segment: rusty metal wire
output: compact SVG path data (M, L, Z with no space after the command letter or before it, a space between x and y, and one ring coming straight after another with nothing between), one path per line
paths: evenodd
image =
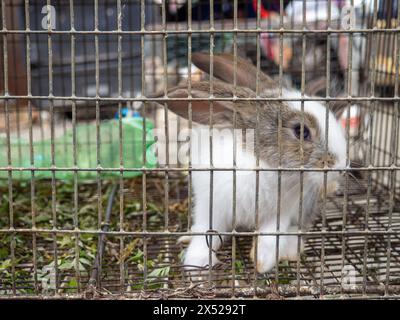
M326 26L309 25L306 1L302 2L302 22L289 24L284 18L284 2L280 0L278 18L268 22L261 15L262 0L255 1L253 18L241 17L238 10L244 1L234 0L230 18L218 18L218 1L209 1L209 20L198 20L191 11L197 4L187 0L185 22L172 22L167 1L93 1L86 7L76 0L63 1L68 10L68 26L52 28L52 15L45 15L46 28L39 29L30 1L26 0L17 4L2 0L1 15L2 62L0 88L2 153L6 160L0 171L7 174L0 204L0 218L7 222L0 225L0 243L8 248L0 252L0 299L37 298L49 297L67 299L86 297L102 299L127 298L223 298L252 297L276 299L287 298L400 298L400 181L399 124L400 6L386 8L393 16L384 19L378 15L380 0L366 0L373 12L364 11L362 22L348 29L340 28L331 15L332 0L328 0ZM280 110L278 133L279 165L275 168L260 168L260 110L257 110L256 143L257 164L250 169L237 166L235 135L232 166L213 166L213 130L209 138L210 167L193 167L190 147L187 165L175 166L170 160L174 119L167 107L170 100L188 102L188 122L179 126L193 128L192 106L195 101L208 101L210 114L209 125L213 129L215 104L219 101L249 101L300 102L302 111L307 101L325 102L325 152L328 153L329 103L342 101L346 138L346 169L287 167L282 166L282 115ZM142 149L146 150L146 122L161 120L165 139L166 164L153 168L124 166L122 108L140 104L143 124ZM309 231L301 226L295 231L281 231L282 174L286 172L299 173L300 193L297 221L301 222L304 215L304 172L320 172L325 176L320 215ZM215 172L233 172L232 232L213 230L214 209L213 205ZM256 171L255 218L257 231L241 230L237 224L237 172ZM222 262L222 266L207 266L201 279L193 279L180 260L187 245L177 241L180 236L205 237L209 251L209 262L215 252ZM94 112L91 120L96 129L96 164L89 168L78 167L77 132L80 103L87 103ZM230 50L234 55L233 98L216 98L213 63L221 37L231 37ZM276 231L259 232L259 173L277 171ZM209 172L209 231L192 232L193 172ZM255 97L237 97L237 67L243 39L253 38L255 65L257 69ZM118 119L119 167L104 167L101 162L102 141L100 131L105 109L114 104ZM279 96L272 98L261 97L260 74L266 59L260 44L265 33L278 39L278 61L275 74L279 85ZM322 96L307 96L306 87L308 79L307 46L321 37L325 39L326 55L324 60L325 92ZM191 94L196 71L192 67L192 55L201 36L209 42L200 48L210 54L210 97L196 98ZM284 67L284 43L289 38L300 49L299 82L300 98L283 97L284 80L292 71ZM256 272L258 240L262 236L276 236L276 268L262 276ZM343 72L343 95L337 96L330 85L334 76L332 51L339 39L345 40L348 47L345 58L347 66ZM56 138L59 130L66 133L67 121L72 131L72 167L56 166ZM42 76L47 82L48 94L35 90L34 59L39 39L45 39L47 60ZM84 69L85 82L94 80L94 93L81 94L81 60L89 60L89 53L78 57L83 37L91 45L94 53L93 70ZM125 44L130 41L141 52L128 63L137 64L140 84L126 90L126 63ZM51 165L38 167L35 163L34 141L38 131L51 141ZM29 148L29 166L12 161L12 143L25 129ZM297 261L279 262L279 240L286 235L297 236ZM17 43L22 43L23 83L27 90L16 92L14 84L18 68L13 64ZM185 77L179 78L179 62L171 75L171 61L182 58L177 44L173 51L169 43L174 36L185 40L184 55ZM120 173L111 195L117 204L106 208L108 213L104 218L104 200L109 182L101 175L108 172ZM336 195L327 196L327 175L337 170L346 176ZM188 98L168 98L168 87L187 78ZM23 184L15 178L18 172L29 172L29 206L20 204ZM103 93L103 63L111 63L114 74L106 81L117 83L115 92ZM73 172L69 203L63 197L63 183L56 179L57 172ZM354 140L351 131L352 104L361 104L360 132ZM62 63L68 65L70 91L60 92L57 73ZM101 12L110 4L116 13L115 27L103 28ZM125 13L128 6L133 6L140 26L127 30ZM104 59L103 37L113 38L117 53ZM68 39L69 59L64 63L58 52L59 39ZM47 184L49 193L47 200L50 212L42 213L40 190ZM88 28L81 28L79 19L85 16L84 10L91 10L94 23ZM87 185L78 178L80 172L96 172L95 182ZM85 209L94 211L95 221L87 228L82 228ZM42 268L50 267L55 286L47 290L45 283L48 279ZM44 181L37 178L36 173L51 172L51 179ZM132 181L123 175L130 172L140 172L142 176ZM67 228L61 213L66 207L71 221ZM344 285L348 275L352 271L355 283L351 286ZM54 6L57 14L57 2L46 0L45 11ZM25 128L21 120L23 109L25 105L28 119ZM249 251L254 241L255 261L249 260ZM154 98L157 79L161 79L158 89L163 94ZM354 61L362 55L365 71ZM212 243L219 240L224 246L216 251ZM14 105L16 109L17 129L13 125ZM23 243L27 243L27 252L21 259ZM60 104L72 115L68 121ZM69 266L61 262L68 252ZM92 197L82 198L81 192L89 192ZM305 241L305 252L301 254L301 241ZM50 223L41 224L47 213ZM238 118L235 111L233 117L234 129ZM365 50L354 45L365 42ZM362 73L362 77L355 83L355 75ZM14 20L17 13L23 24ZM85 251L95 250L93 257ZM87 209L93 199L96 205ZM300 130L304 134L304 118ZM347 3L354 8L354 0ZM157 17L150 19L150 11ZM27 210L25 220L20 217ZM355 168L352 161L360 162ZM143 151L143 164L147 156Z

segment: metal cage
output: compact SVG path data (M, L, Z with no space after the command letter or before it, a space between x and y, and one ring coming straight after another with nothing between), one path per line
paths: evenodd
M27 298L238 298L400 298L400 148L399 115L400 9L398 1L372 0L275 1L131 0L79 0L16 1L1 0L0 109L0 299ZM184 81L190 84L206 77L192 63L193 52L207 52L211 58L222 52L233 53L236 67L238 56L253 61L258 73L263 70L279 83L280 88L289 85L301 91L301 105L313 100L336 105L346 137L346 167L342 169L343 179L336 193L322 196L311 227L288 233L298 238L297 261L281 261L269 272L259 275L249 255L254 239L267 235L279 238L287 234L278 230L268 234L253 230L239 229L221 234L211 226L205 234L193 234L190 230L193 210L192 173L203 170L210 172L229 171L234 176L243 169L236 166L199 168L190 163L176 164L177 151L187 140L178 134L180 130L191 128L194 123L179 118L167 109L168 89ZM217 254L221 264L205 270L206 276L192 277L181 261L187 245L178 238L189 235L202 236L211 241L224 235L225 239ZM299 184L306 169L278 167L271 169L280 175L288 169L299 175ZM149 165L149 145L157 142L157 162ZM158 129L162 136L147 143L153 129ZM302 202L305 195L301 192L299 218L303 215ZM256 177L265 169L255 166ZM236 208L235 184L232 205ZM189 109L195 98L187 98ZM300 252L300 242L304 240L304 252ZM262 100L258 91L256 97L247 100ZM217 100L210 95L210 107ZM319 169L325 176L330 169ZM285 101L281 94L274 100ZM280 188L278 198L286 191Z

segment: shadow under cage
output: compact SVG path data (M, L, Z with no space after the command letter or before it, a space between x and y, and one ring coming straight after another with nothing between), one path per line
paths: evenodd
M61 298L224 298L237 297L278 299L291 298L400 298L399 63L399 39L400 9L397 1L368 0L364 1L184 1L104 0L72 1L1 1L0 143L0 294L1 299L50 297ZM328 166L286 165L285 150L276 155L276 164L262 167L263 147L272 141L281 146L285 108L292 103L298 103L299 115L316 103L323 106L323 118L328 124L330 109L343 133L345 165L337 169ZM239 106L276 106L278 130L264 134L261 120L265 116L257 110L252 120L255 129L249 139L254 144L255 164L240 168L240 160L227 154L227 165L213 164L213 142L222 121L232 121L227 132L234 132L232 141L247 143L247 136L234 134L244 121L238 108L230 117L219 109L221 105ZM188 246L195 237L203 239L208 247L209 263L217 257L219 264L193 267L184 264ZM202 192L210 194L206 205L210 223L204 232L192 229L202 194L194 191L201 172L209 174ZM232 186L227 197L232 229L219 231L213 220L225 210L216 204L226 192L218 177L230 174ZM254 244L264 237L274 238L274 266L265 272L257 271L257 255L264 247ZM268 212L279 220L274 230L262 231L259 225L235 225L241 210L249 210L254 221ZM263 176L269 172L278 178L272 182L276 207L262 208ZM308 172L318 172L324 181L313 206L308 206ZM297 229L282 230L280 218L292 200L295 205ZM196 121L216 129L205 132L205 147L192 151ZM307 148L309 127L305 116L297 130L300 137L299 159ZM298 181L300 199L288 199L285 178L289 174ZM295 256L288 259L279 255L280 243L288 238L294 239ZM243 207L241 191L254 188L251 209ZM329 191L328 182L334 171L341 174L338 188ZM240 185L242 174L254 174L254 185ZM204 101L206 113L198 117L196 112ZM195 156L209 158L205 164L196 162ZM248 74L240 73L243 64L249 65ZM243 86L243 76L256 81ZM340 139L329 135L329 123L326 138ZM292 89L299 95L288 96ZM276 85L270 92L269 83Z

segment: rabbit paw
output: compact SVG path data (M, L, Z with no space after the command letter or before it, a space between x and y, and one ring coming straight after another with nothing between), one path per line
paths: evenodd
M275 266L276 262L276 258L275 241L270 239L264 239L264 237L259 239L258 247L257 252L257 264L256 269L258 273L265 273L271 270ZM251 260L255 261L254 256L255 258L255 243L253 240L253 245L250 254Z
M279 258L280 260L297 261L297 256L298 256L297 252L298 244L298 238L294 236L285 236L280 239L280 246ZM303 239L301 239L300 246L300 254L304 252L304 244Z
M208 248L207 250L190 250L189 251L190 247L186 252L183 262L185 270L189 273L187 275L192 282L206 282L209 278L209 266L210 260ZM211 257L211 265L214 266L220 263L214 252L212 252Z
M203 269L208 268L208 267L210 263L209 251L207 247L207 250L194 250L190 248L188 248L185 254L184 261L184 265L185 269L189 270L192 269ZM215 253L213 251L211 254L211 266L213 266L220 263Z
M191 240L191 236L182 236L178 238L177 243L178 244L185 244L185 245L189 244Z

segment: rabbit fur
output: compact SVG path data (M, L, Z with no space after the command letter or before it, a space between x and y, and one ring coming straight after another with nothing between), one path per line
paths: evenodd
M300 101L286 101L268 100L268 98L277 98L281 92L283 98L299 100L302 96L300 92L290 88L279 89L277 84L267 75L258 71L253 65L239 57L234 68L234 56L227 54L213 56L213 85L206 81L191 84L191 96L205 101L192 100L192 119L195 124L191 133L190 148L193 168L207 169L211 166L217 169L212 172L205 170L192 171L192 187L194 199L192 233L204 233L210 230L226 233L238 228L265 233L283 232L287 233L303 230L305 223L315 211L324 186L324 172L305 171L302 176L303 182L301 188L300 173L295 171L267 171L278 167L287 168L331 168L339 170L327 172L327 193L334 191L340 178L339 169L346 168L346 140L342 129L334 115L324 104L317 101L305 101L303 107ZM251 252L252 259L257 262L256 267L259 274L271 270L280 259L296 260L298 256L298 236L285 234L279 237L279 249L276 253L277 235L258 235ZM188 270L219 264L216 254L226 236L213 236L211 244L204 235L194 235L181 240L191 241L184 256L184 265ZM168 91L168 108L181 116L188 118L188 102L179 98L189 98L188 85L181 85ZM240 134L233 130L232 122L235 118L235 129L253 129L254 136L259 128L258 144L253 148L244 148ZM193 53L193 63L203 71L210 73L210 58L208 54ZM210 92L212 86L213 98L240 98L231 100L213 101L213 129L209 125ZM245 98L265 97L266 101L245 100ZM218 170L218 168L231 168L235 166L241 170ZM257 156L259 167L266 170L255 171L250 169L257 167ZM212 147L210 147L210 130L213 130ZM305 123L302 131L298 126L301 122ZM303 194L300 219L300 198ZM298 135L299 131L304 134L301 140ZM326 141L326 123L329 128ZM260 80L257 88L256 74ZM236 70L236 85L233 85ZM211 259L209 246L212 246Z

